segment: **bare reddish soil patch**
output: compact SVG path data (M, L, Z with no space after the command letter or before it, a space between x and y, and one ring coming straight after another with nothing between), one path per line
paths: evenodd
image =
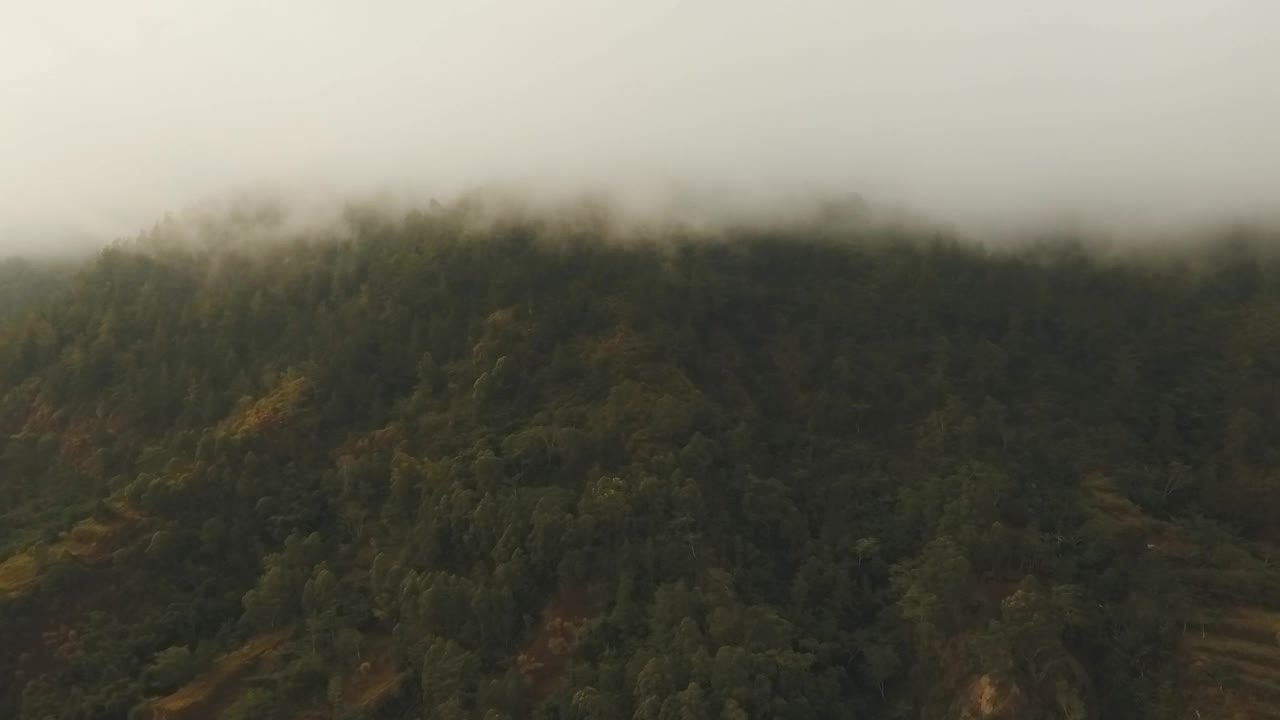
M560 590L544 610L541 624L534 636L516 658L517 667L536 697L548 697L563 688L568 680L568 671L578 644L594 612L590 596L584 586L573 586Z

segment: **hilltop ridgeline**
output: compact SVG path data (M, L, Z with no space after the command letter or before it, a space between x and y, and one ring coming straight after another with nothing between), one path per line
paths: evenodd
M1165 258L1105 260L1069 242L992 252L940 237L842 223L701 233L670 228L604 242L600 218L572 222L527 216L477 225L452 208L400 216L353 215L342 233L298 234L267 245L177 242L168 228L108 249L71 274L3 268L36 282L2 288L14 301L0 322L0 716L18 718L988 718L1189 717L1210 706L1266 718L1280 697L1274 511L1280 501L1280 271L1266 248L1235 236Z

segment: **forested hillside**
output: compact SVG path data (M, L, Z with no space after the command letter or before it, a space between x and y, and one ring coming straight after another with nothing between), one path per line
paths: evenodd
M35 262L18 259L0 259L0 323L11 321L31 307L49 299L65 286L74 273L75 263L67 260Z
M1105 260L1068 241L993 252L932 235L821 224L699 233L675 228L604 240L607 218L526 215L477 225L462 206L390 217L354 212L342 233L300 233L268 243L181 240L170 226L104 251L63 285L0 283L0 718L343 719L1147 718L1280 717L1280 572L1272 565L1280 482L1280 276L1264 236L1240 232L1170 256Z

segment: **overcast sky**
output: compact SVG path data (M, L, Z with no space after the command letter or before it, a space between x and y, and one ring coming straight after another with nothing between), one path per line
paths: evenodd
M870 0L759 2L739 0L523 0L497 1L157 0L0 0L0 251L67 239L98 240L132 234L167 212L238 190L362 193L374 190L443 193L468 185L515 181L570 187L653 187L674 181L741 191L849 191L960 221L1064 213L1131 219L1238 216L1274 211L1280 198L1280 2L1273 0Z

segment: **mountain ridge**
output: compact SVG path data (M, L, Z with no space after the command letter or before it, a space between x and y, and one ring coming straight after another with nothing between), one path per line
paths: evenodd
M1189 717L1210 702L1264 718L1268 650L1186 640L1192 619L1218 616L1269 621L1280 583L1268 556L1280 403L1280 335L1267 320L1280 306L1280 270L1270 247L1230 237L1171 259L1101 258L1072 242L988 251L943 236L855 223L661 232L645 241L606 242L608 216L516 216L474 226L460 207L392 216L354 212L341 233L302 231L265 246L178 243L170 226L105 250L70 279L0 322L0 490L4 491L0 614L0 707L11 717L576 717ZM233 240L249 221L242 217L217 230ZM267 653L248 652L265 638L284 638ZM179 702L212 687L209 704Z

